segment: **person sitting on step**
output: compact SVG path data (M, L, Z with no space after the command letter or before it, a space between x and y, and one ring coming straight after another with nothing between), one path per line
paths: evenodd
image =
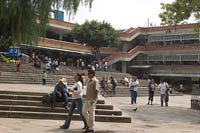
M56 98L59 97L59 98L64 97L65 101L64 107L67 109L68 109L68 97L69 95L67 89L67 83L65 78L60 79L59 81L55 86L52 99L52 107L53 109L56 105Z

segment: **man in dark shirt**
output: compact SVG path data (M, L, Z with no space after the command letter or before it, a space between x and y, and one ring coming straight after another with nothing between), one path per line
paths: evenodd
M115 90L117 85L116 81L112 76L111 78L112 90L112 91L115 96Z

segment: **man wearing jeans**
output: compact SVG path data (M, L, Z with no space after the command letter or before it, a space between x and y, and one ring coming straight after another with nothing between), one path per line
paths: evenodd
M130 82L130 86L131 100L131 104L135 103L136 105L137 93L138 89L139 81L138 81L136 76L133 76L133 79L131 83Z
M56 85L54 89L53 96L52 101L53 99L52 107L53 109L56 105L56 100L57 96L60 97L64 97L65 101L65 103L64 107L68 109L68 105L67 107L68 103L68 95L66 83L66 79L65 78L61 78L63 79L60 79L58 83Z
M88 76L89 80L87 85L86 98L86 99L83 106L83 114L87 122L88 128L86 128L85 132L90 132L94 131L95 117L95 109L97 98L99 91L99 83L98 79L96 79L95 75L95 71L93 70L88 70Z

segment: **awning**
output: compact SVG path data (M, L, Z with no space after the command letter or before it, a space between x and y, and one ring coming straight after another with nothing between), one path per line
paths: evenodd
M153 67L150 65L133 65L128 67L132 68L136 68L147 69Z
M54 50L66 52L76 53L80 54L93 55L91 52L85 52L79 51L68 49L61 49L52 47L38 46L34 46L24 45L24 44L19 47L21 48L29 48L27 47L32 48L36 48L45 49Z
M148 74L151 76L155 76L158 77L156 76L163 77L187 77L200 78L200 74L179 74L165 73L158 73L154 74Z

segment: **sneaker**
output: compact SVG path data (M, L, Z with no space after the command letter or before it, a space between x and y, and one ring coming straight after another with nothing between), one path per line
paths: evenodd
M86 129L90 127L87 126L85 126L81 129Z
M67 110L69 110L68 106L63 107Z
M63 125L59 127L62 129L69 129L67 128Z
M94 130L92 129L86 128L85 132L94 132Z
M69 104L63 107L66 108L64 109L70 110L70 105Z

